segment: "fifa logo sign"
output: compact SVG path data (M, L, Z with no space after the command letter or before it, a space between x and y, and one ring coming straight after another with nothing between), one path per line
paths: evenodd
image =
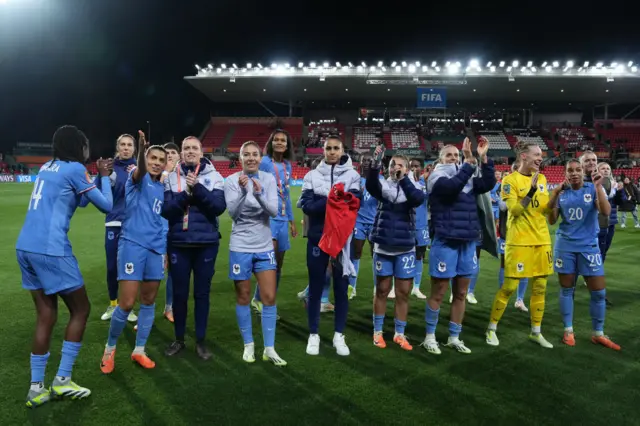
M438 93L422 93L421 98L422 102L443 102L442 95Z

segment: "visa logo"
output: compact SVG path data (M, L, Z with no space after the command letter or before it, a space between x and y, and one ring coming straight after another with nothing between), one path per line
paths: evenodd
M442 95L438 93L424 93L421 95L422 101L433 102L442 102Z

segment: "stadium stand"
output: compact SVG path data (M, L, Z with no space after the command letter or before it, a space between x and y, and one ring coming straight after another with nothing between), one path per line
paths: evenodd
M321 147L328 136L332 134L337 134L344 139L346 134L345 126L334 122L323 122L321 123L313 123L308 126L307 139L307 147Z
M415 128L394 128L391 132L390 139L391 137L391 145L393 149L412 149L410 148L419 149L420 147L420 140L416 132ZM386 143L386 137L385 140Z
M377 126L374 127L364 126L353 127L354 144L353 145L356 150L367 150L375 146L377 139L376 134L380 134L380 128Z

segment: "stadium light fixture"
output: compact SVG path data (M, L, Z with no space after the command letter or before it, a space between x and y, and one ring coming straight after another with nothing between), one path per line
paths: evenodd
M363 70L363 66L362 65L358 65L357 67L357 71L360 72L364 71Z
M378 62L377 66L380 67L382 67L383 63L382 61L378 61Z
M520 89L515 90L518 92L520 92Z
M226 67L227 69L226 64L222 63L221 66L222 69L226 69Z
M364 61L360 64L362 64L362 67L366 68L367 66L365 62Z
M561 89L560 92L563 93L564 91L564 89Z
M213 65L212 64L208 64L208 68L211 69L213 69Z
M252 64L251 63L247 63L246 67L247 69L251 69L252 68Z
M310 64L310 68L316 68L316 64L315 62L311 62Z
M406 61L402 61L402 67L407 67L407 65Z
M386 67L382 66L381 69L383 72L386 72Z
M415 64L416 67L420 67L421 64L420 61L416 61Z
M608 93L609 91L609 89L604 90Z
M523 74L527 69L525 66L522 66L520 70Z
M372 65L373 66L369 66L371 67L369 68L371 72L374 72L376 69L376 67Z
M633 61L629 61L627 65L628 67L632 67L633 63Z
M445 67L449 67L451 64L451 62L450 61L446 61L445 66Z
M414 73L416 70L415 64L414 66L413 64L409 66L409 71L410 73Z
M514 60L512 63L512 67L514 67L515 68L519 66L519 62L518 60Z
M489 61L486 66L488 68L492 67L492 63L493 62Z
M307 90L305 87L304 89L305 93Z
M348 66L351 68L355 67L354 66L352 62L348 62Z
M506 69L507 72L511 72L512 70L512 66L508 66Z
M337 68L341 68L341 66L340 62L336 62L336 66Z
M632 66L631 68L632 72L637 72L638 68L637 66Z
M616 62L612 62L611 64L611 68L616 68L618 65L618 63Z
M534 73L538 72L537 71L537 69L534 65L534 67L531 67L531 71Z
M235 83L235 76L232 76L230 79L231 84L232 83Z
M603 66L603 62L599 62L596 64L596 68L602 68Z
M559 67L559 62L557 61L553 61L552 66L553 64L554 69L555 68Z
M261 63L258 63L258 67L259 69L263 69L263 67Z
M285 63L285 68L288 69L290 68L290 64L289 63Z
M472 59L469 64L469 66L473 68L477 68L479 65L479 61L476 59Z
M543 68L547 67L547 63L548 65L547 61L544 61L541 66Z
M496 67L495 66L491 66L490 69L491 72L495 72L496 71Z
M499 66L499 67L503 68L505 65L505 61L500 61Z
M546 71L548 72L552 72L552 67L549 65L548 64L545 68Z
M238 69L238 67L234 62L232 65L234 69Z
M303 62L299 62L298 64L298 68L302 69L303 67L304 69L304 64Z
M221 68L217 68L216 71L217 74L219 74L223 71L222 70Z
M392 68L396 67L397 63L396 61L393 61L391 65Z
M436 61L432 61L431 66L433 68L435 68L437 66L437 62Z
M329 64L328 62L324 62L323 64L323 68L329 68Z
M436 72L440 72L441 68L439 66L435 66L435 70Z
M566 67L571 68L574 66L574 61L571 61L571 60L567 62Z
M395 67L395 71L398 72L402 71L401 70L401 66L399 65L398 65Z
M533 63L532 61L528 61L526 67L532 67Z
M589 61L585 61L583 65L583 67L587 68L589 65Z
M422 67L422 71L425 72L427 72L428 68L426 65L423 65Z

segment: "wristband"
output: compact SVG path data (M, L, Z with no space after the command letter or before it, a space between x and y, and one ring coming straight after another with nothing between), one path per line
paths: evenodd
M532 187L527 194L528 199L529 198L532 198L535 194L537 192L537 188Z

